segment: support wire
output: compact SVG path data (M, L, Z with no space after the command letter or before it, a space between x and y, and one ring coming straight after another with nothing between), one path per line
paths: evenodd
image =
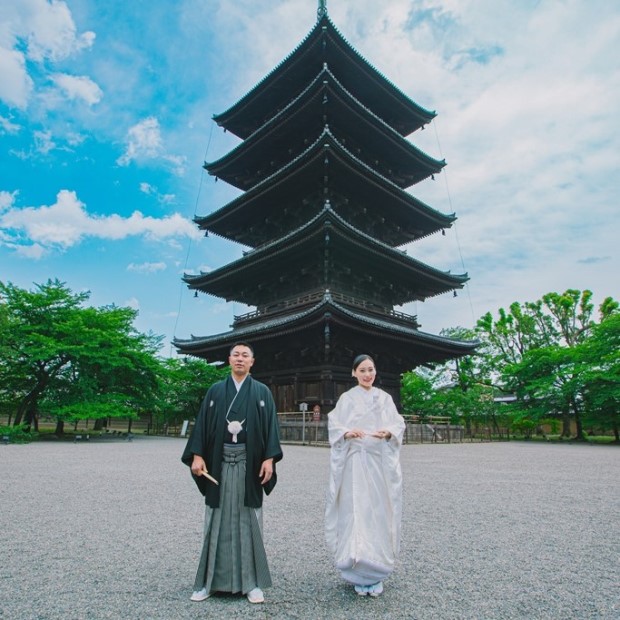
M173 332L173 338L176 338L176 333L180 316L184 289L186 288L186 284L181 281L179 291L178 305ZM201 171L199 186L196 197L193 216L193 219L195 219L197 212L199 201L206 171L203 167ZM213 133L214 121L212 121L203 161L207 161L207 158ZM183 268L186 272L192 245L192 239L191 236L188 240L188 245ZM170 346L170 356L172 356L172 352L173 346L171 341Z
M467 272L464 261L457 228L457 223L455 220L453 227L459 255L463 271ZM451 214L456 212L453 205L445 167L442 171L444 179L448 201ZM476 320L470 291L469 282L465 282L464 287L467 293L472 319L472 325L475 326ZM443 160L444 158L437 128L437 119L434 119L433 124L434 131L440 156Z

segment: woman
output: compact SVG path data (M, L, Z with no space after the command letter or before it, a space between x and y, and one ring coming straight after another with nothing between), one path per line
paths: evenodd
M328 417L329 440L331 447L330 476L326 506L326 537L328 546L334 555L336 566L345 580L355 586L358 595L379 596L383 591L383 581L393 570L400 543L402 492L402 479L399 456L405 425L389 394L373 386L376 376L374 361L369 355L359 355L353 362L352 374L359 384L343 394Z

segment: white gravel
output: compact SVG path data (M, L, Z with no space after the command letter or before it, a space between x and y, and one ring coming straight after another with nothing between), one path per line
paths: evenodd
M436 620L620 618L620 451L617 447L514 443L404 445L401 455L405 484L402 552L396 570L380 598L358 597L333 568L323 540L323 499L328 470L328 448L284 445L284 460L278 467L279 484L265 503L265 541L274 582L263 605L250 605L242 596L218 595L200 604L189 601L200 549L203 520L203 502L180 458L185 440L172 438L137 438L133 441L0 445L0 617L13 620L133 619L164 620L205 618L334 619L363 618Z

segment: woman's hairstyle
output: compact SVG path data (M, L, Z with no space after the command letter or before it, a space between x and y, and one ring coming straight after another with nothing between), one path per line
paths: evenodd
M373 359L370 355L364 354L359 354L353 361L352 369L354 372L357 368L363 361L370 360L373 364L374 365L375 363Z

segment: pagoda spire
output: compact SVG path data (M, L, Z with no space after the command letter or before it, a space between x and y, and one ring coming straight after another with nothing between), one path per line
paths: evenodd
M319 20L323 17L327 15L327 0L319 0L318 5L317 16L317 20Z

